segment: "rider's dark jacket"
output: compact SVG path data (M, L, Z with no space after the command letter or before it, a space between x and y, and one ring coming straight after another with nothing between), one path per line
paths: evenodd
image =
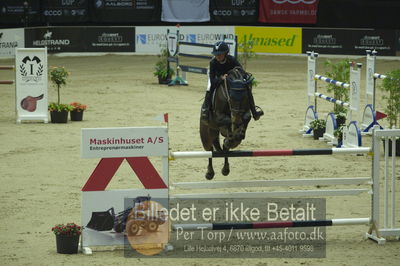
M219 84L221 80L221 76L228 73L228 71L232 70L233 68L237 66L241 67L241 65L236 59L236 58L228 54L226 57L225 63L222 64L218 62L216 58L215 57L210 61L209 72L209 76L211 84L210 90L211 94Z

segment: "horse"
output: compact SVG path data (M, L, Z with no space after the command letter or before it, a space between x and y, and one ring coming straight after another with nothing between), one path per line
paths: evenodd
M251 86L253 79L252 75L243 70L241 67L236 67L228 72L225 80L220 82L214 91L212 102L212 109L210 112L210 117L208 123L200 118L200 134L201 140L204 150L208 151L229 152L229 150L237 147L245 138L247 127L251 118L251 113L249 103L249 96L248 91L251 90ZM215 174L212 162L212 158L209 158L207 170L205 177L209 180L213 179ZM221 172L225 176L230 173L228 157L224 157L224 165ZM220 142L220 135L224 137L222 148Z

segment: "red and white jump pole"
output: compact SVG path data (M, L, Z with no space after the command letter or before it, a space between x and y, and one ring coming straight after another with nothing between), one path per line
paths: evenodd
M361 147L357 148L339 148L305 149L298 149L276 150L266 150L244 151L234 151L226 152L204 151L170 152L170 154L172 159L185 158L205 158L238 157L255 157L278 156L294 156L317 155L329 155L341 153L342 154L346 153L349 154L370 153L371 149L370 147Z
M268 222L239 223L216 223L194 224L176 224L172 225L172 230L192 230L190 231L199 230L225 230L238 229L236 230L245 229L256 229L279 228L304 227L322 227L344 225L366 225L370 224L371 218L346 218L344 219L339 219L307 221L290 221Z
M14 84L14 81L10 80L0 80L0 85L9 85ZM0 70L14 70L14 66L0 66Z

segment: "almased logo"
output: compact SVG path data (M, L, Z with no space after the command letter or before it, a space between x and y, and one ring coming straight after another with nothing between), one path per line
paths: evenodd
M287 38L283 37L271 37L267 36L263 37L254 37L252 33L248 35L244 35L243 39L238 42L240 42L244 43L248 42L252 42L253 46L266 46L277 47L275 46L282 47L293 47L295 43L295 40L299 38L300 37L294 34Z
M302 43L302 33L301 28L289 28L267 27L236 27L235 30L239 43L246 43L251 42L253 46L253 51L257 53L301 53Z

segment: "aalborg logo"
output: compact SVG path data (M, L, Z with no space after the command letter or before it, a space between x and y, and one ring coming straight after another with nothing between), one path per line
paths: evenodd
M33 56L31 59L29 56L25 56L22 60L22 64L19 65L19 71L22 77L22 81L28 82L32 81L37 82L41 80L43 75L44 67L40 60L37 56Z
M272 0L274 3L279 4L289 3L292 4L297 4L301 3L306 4L313 4L318 0Z

